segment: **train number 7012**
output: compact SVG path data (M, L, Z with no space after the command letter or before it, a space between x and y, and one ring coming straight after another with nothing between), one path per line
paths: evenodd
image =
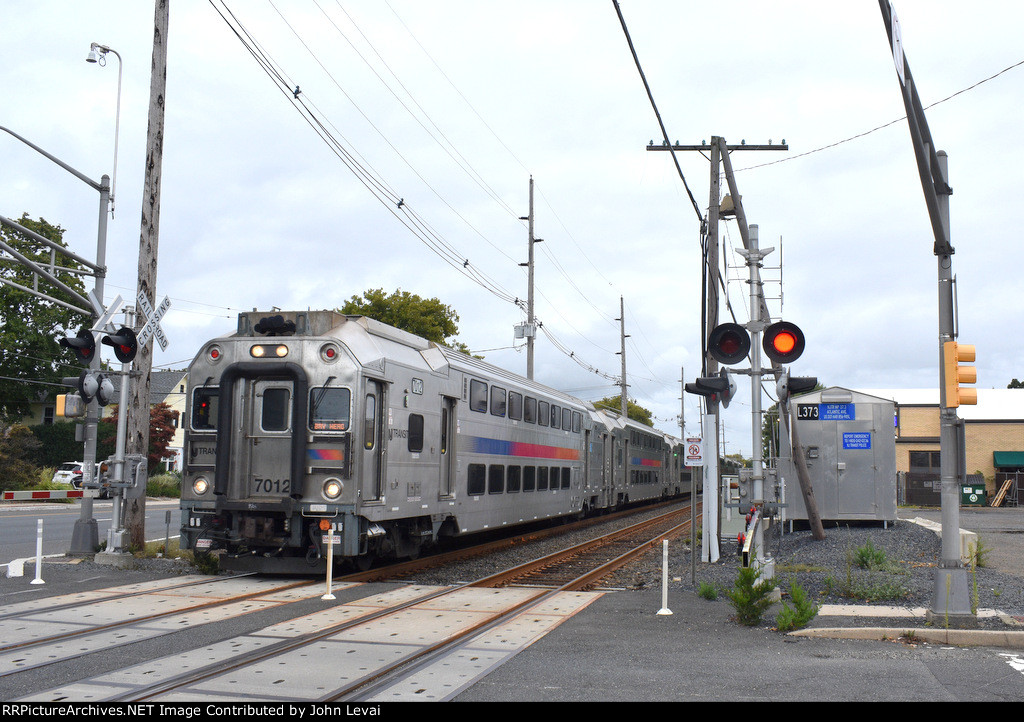
M253 492L257 494L290 494L290 479L275 479L253 478Z

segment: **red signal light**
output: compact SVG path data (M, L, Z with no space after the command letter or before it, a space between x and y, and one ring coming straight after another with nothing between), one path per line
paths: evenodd
M735 364L745 360L750 348L750 338L745 328L735 323L724 323L714 328L708 338L708 350L712 357L724 364Z
M783 321L779 321L767 327L764 333L762 346L767 356L772 360L781 364L787 364L793 362L802 355L805 345L803 333L795 324Z

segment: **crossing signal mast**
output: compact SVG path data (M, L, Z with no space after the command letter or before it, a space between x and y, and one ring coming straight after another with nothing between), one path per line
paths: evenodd
M763 250L758 247L758 227L752 224L749 228L749 249L739 252L746 258L750 271L750 302L751 320L748 324L724 323L715 327L708 336L708 354L719 363L729 366L751 359L751 370L733 371L723 369L718 376L702 377L684 387L687 392L704 396L711 403L719 401L724 408L735 394L736 385L732 378L733 373L749 374L751 378L752 433L753 469L751 478L753 485L752 513L745 535L748 545L744 552L745 564L748 559L749 543L754 543L758 566L771 565L763 556L763 526L760 522L765 506L764 465L760 449L761 421L761 378L765 373L776 376L780 407L787 404L792 395L813 389L817 383L816 377L792 377L785 366L798 360L805 350L805 336L796 324L782 320L770 323L761 320L761 284L758 270L764 257L775 249L769 248ZM761 369L761 351L773 362L774 369Z

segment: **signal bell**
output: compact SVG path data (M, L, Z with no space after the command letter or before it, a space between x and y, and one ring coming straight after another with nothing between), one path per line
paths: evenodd
M773 361L783 365L791 363L801 356L805 347L805 340L802 331L794 324L784 321L779 321L768 326L764 332L762 344L763 349L767 356Z

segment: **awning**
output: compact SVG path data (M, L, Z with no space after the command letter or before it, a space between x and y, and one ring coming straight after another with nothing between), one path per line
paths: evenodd
M993 453L995 468L1020 468L1024 469L1024 451L997 451Z

